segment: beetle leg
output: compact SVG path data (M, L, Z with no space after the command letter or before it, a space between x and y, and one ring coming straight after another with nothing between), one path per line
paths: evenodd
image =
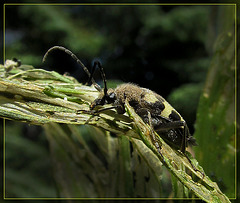
M186 143L187 131L186 124L184 121L184 127L183 131L184 131L182 140L181 149L180 149L185 155L186 147Z
M152 125L152 121L150 120L152 120L151 115L152 114L148 111L147 110L149 123L151 130L151 134L150 132L151 136L152 140L153 140L154 144L157 149L158 152L162 158L162 161L165 162L165 160L160 150L160 148L159 144L156 139L154 129Z
M183 127L183 134L182 138L181 149L180 149L184 154L185 152L186 146L186 142L187 132L188 134L187 129L185 121L171 121L173 122L164 123L160 123L155 127L155 131L163 131L172 129L176 129L182 127Z
M163 131L172 129L176 129L182 127L186 126L185 125L185 122L183 121L171 121L173 122L164 123L160 123L156 125L155 130L156 131Z
M97 110L77 110L77 114L81 113L85 113L93 115L97 115L99 113L107 110L114 109L118 108L118 106L110 106L112 107L108 107Z
M160 123L156 126L155 130L158 131L162 131L170 129L176 129L182 127L183 127L183 136L180 150L187 159L191 165L194 170L200 172L202 174L202 178L206 177L205 176L204 173L199 170L195 167L190 159L186 154L186 138L188 133L188 129L185 122L183 121L171 121L173 122L164 123Z

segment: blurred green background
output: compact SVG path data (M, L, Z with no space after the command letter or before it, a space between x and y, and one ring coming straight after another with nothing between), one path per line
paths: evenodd
M198 104L214 52L214 45L217 38L224 30L233 28L233 6L220 6L154 5L134 6L127 5L117 6L97 5L91 6L81 5L64 5L60 6L40 5L5 5L5 49L6 59L17 58L21 60L23 64L30 64L37 68L43 68L49 70L54 70L62 74L66 72L77 78L79 82L86 82L87 78L84 72L72 58L63 52L55 51L50 54L45 64L40 63L44 54L50 47L57 45L63 46L74 52L89 69L95 59L99 59L102 63L110 86L125 82L131 82L152 90L163 96L178 110L189 125L191 133L194 134ZM52 175L51 160L49 156L49 149L47 140L41 127L6 121L6 197L56 197L58 193ZM207 163L209 167L208 176L212 169L212 175L216 180L222 182L222 190L232 197L234 196L234 188L224 183L222 177L217 177L213 169L218 166ZM101 84L101 78L99 74L95 74L96 80ZM203 160L199 158L200 166ZM229 175L234 179L234 174ZM196 138L201 139L201 135Z

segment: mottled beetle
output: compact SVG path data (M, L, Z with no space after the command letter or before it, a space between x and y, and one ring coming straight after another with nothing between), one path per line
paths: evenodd
M148 89L140 87L134 84L128 83L122 84L114 89L108 89L105 74L101 65L100 61L95 61L92 69L91 74L88 70L80 60L69 50L63 47L59 46L54 46L47 51L43 58L44 62L49 52L53 50L58 49L63 51L70 55L78 64L82 66L84 70L88 75L89 79L100 93L97 99L96 99L91 103L89 112L94 114L107 109L111 109L115 108L119 114L125 113L125 109L124 105L126 100L129 102L130 106L132 106L137 114L142 118L144 122L150 124L151 127L161 136L163 140L176 150L180 150L186 157L189 161L195 171L199 171L201 173L198 169L195 168L191 161L185 153L187 145L196 145L196 141L190 133L187 125L185 121L182 117L163 97ZM102 90L98 84L93 80L93 74L98 66L104 83L104 89ZM112 107L104 108L99 110L95 110L95 106L102 106L106 104L112 104ZM154 136L153 138L153 142L158 151L162 156L159 145Z

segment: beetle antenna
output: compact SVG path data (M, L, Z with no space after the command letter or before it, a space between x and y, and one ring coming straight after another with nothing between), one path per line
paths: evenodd
M101 64L100 61L96 60L95 59L94 63L91 73L91 74L87 83L91 83L90 82L92 79L97 66L99 67L102 79L103 79L104 85L104 94L106 97L107 93L107 89L108 91L107 87L107 83L105 74Z
M78 58L78 57L69 50L64 47L60 46L54 46L49 49L48 50L45 54L42 60L43 64L45 62L48 55L51 51L59 49L57 50L59 50L63 51L72 57L83 69L88 76L91 77L91 75L87 68L84 65ZM97 84L93 78L91 78L91 81L95 88L99 91L101 91L101 87Z
M88 79L90 80L92 76L93 78L93 74L96 68L96 66L98 66L100 70L101 76L103 80L104 86L104 93L105 97L107 94L107 90L108 92L106 77L103 69L101 64L97 59L95 62L94 60L94 65L92 70L91 77Z
M91 82L96 69L97 63L94 62L94 64L92 68L90 76L86 84L89 84Z

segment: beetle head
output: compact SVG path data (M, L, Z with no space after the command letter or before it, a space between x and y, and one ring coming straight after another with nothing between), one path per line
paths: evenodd
M91 104L90 109L92 110L97 106L102 106L106 104L112 104L114 103L116 99L116 95L113 89L108 89L107 92L103 91L100 94L97 99L94 100Z

